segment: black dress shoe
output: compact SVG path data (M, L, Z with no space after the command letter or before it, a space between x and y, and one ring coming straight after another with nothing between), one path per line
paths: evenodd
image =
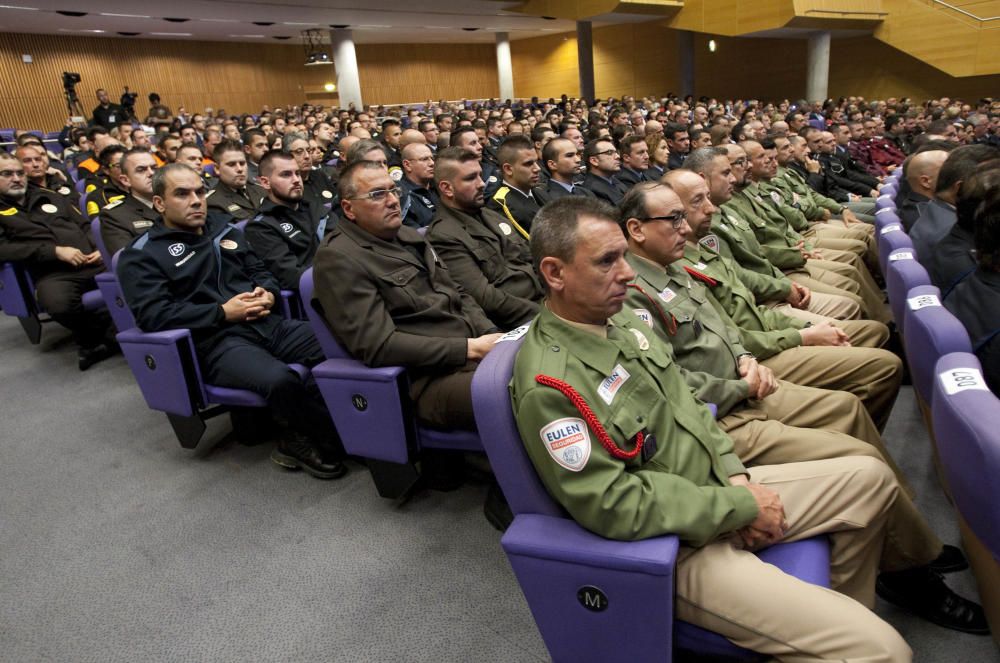
M501 532L505 532L513 520L513 515L508 503L498 483L494 482L489 489L484 505L484 514L489 523L496 529Z
M78 366L80 371L86 371L95 364L116 354L118 350L117 345L113 348L103 344L98 345L86 348L81 347L78 351Z
M876 592L883 599L930 622L949 629L977 635L988 635L990 631L983 610L980 605L961 597L948 588L940 574L925 566L917 569L888 573L880 573L876 583Z
M274 463L291 470L301 469L314 477L321 479L337 479L347 474L347 467L342 462L327 460L323 455L307 438L299 435L292 435L289 439L281 438L271 455L271 459Z
M969 564L962 550L958 547L944 544L942 553L933 561L929 565L932 570L941 573L950 573L964 570L969 568Z

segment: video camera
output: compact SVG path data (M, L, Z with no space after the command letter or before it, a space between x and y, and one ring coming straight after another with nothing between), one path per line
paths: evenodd
M64 88L68 92L73 91L75 85L81 81L81 76L79 73L69 72L63 72L62 77Z

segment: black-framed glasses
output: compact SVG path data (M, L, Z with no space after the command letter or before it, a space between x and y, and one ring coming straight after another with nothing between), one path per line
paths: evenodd
M616 154L619 152L614 148L594 153L594 156L599 156L597 157Z
M686 213L682 211L668 215L640 218L639 220L644 222L653 221L663 221L671 223L672 228L676 230L682 227L686 220Z
M395 187L390 189L378 189L370 191L370 192L349 198L350 200L367 199L371 200L373 202L384 202L390 194L394 195L397 199L401 199L404 192L400 187Z

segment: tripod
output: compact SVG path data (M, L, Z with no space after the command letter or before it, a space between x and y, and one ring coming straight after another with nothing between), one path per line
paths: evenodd
M64 93L69 117L79 116L80 117L85 118L85 113L83 108L75 91L75 86L71 87L64 87Z

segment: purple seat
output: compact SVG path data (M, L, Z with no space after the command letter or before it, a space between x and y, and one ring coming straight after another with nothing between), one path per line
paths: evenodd
M900 222L885 225L880 228L876 228L876 237L879 256L879 261L882 273L886 273L888 258L889 254L901 249L912 249L913 245L911 240Z
M42 324L51 321L35 298L35 287L29 274L18 263L0 263L0 309L9 316L17 317L30 342L35 345L39 344L41 339ZM81 297L83 308L88 311L95 311L104 307L104 301L98 289L83 293Z
M86 193L86 188L87 182L85 176L76 180L75 187L77 192L82 194Z
M299 291L307 317L327 359L313 368L313 374L348 454L366 458L379 494L384 497L395 498L405 493L419 477L414 464L421 449L428 448L468 451L483 451L480 439L476 433L467 431L448 431L429 428L416 422L408 396L408 382L404 369L397 366L372 368L351 357L332 334L313 297L314 287L312 267L301 276Z
M896 205L894 199L894 195L891 196L880 192L880 194L876 200L876 210L887 209L885 208L896 210Z
M1000 401L985 385L979 360L974 355L966 353L951 353L942 357L936 364L932 408L937 452L941 466L949 484L952 500L959 514L959 528L979 589L984 609L996 641L1000 630L1000 512L997 508L998 495L994 485L1000 467Z
M673 572L679 545L676 536L664 536L631 542L609 540L583 529L546 492L525 452L510 405L508 386L521 340L501 341L486 357L475 373L472 386L477 425L480 431L490 431L482 437L492 468L516 518L500 540L551 656L554 661L670 661L674 650L685 650L726 660L761 660L759 654L737 647L718 634L673 619ZM760 553L760 558L808 582L829 587L829 546L824 537L774 546Z
M144 332L135 326L132 314L118 289L126 313L133 322L131 327L120 331L116 336L128 364L149 407L165 413L182 447L195 449L206 428L206 421L212 417L231 412L233 408L265 408L267 404L263 397L252 391L206 384L203 380L190 331L185 328L155 332ZM303 380L309 375L309 369L299 364L288 364ZM114 257L113 263L116 268L120 250ZM248 430L247 434L252 436L259 431ZM113 285L118 288L116 278Z
M947 354L957 352L972 353L971 343L965 327L940 303L940 290L932 285L923 285L911 289L907 294L907 302L905 310L905 335L904 340L907 359L915 390L926 405L932 405L932 398L935 365L939 358Z
M911 248L900 248L890 253L887 258L887 267L884 272L889 301L895 323L900 335L905 334L905 311L907 304L907 295L911 289L918 286L931 285L928 273L917 260L915 250Z
M882 208L884 209L877 210L875 214L876 220L875 224L877 230L887 225L894 223L901 223L897 213L897 210L893 208Z

